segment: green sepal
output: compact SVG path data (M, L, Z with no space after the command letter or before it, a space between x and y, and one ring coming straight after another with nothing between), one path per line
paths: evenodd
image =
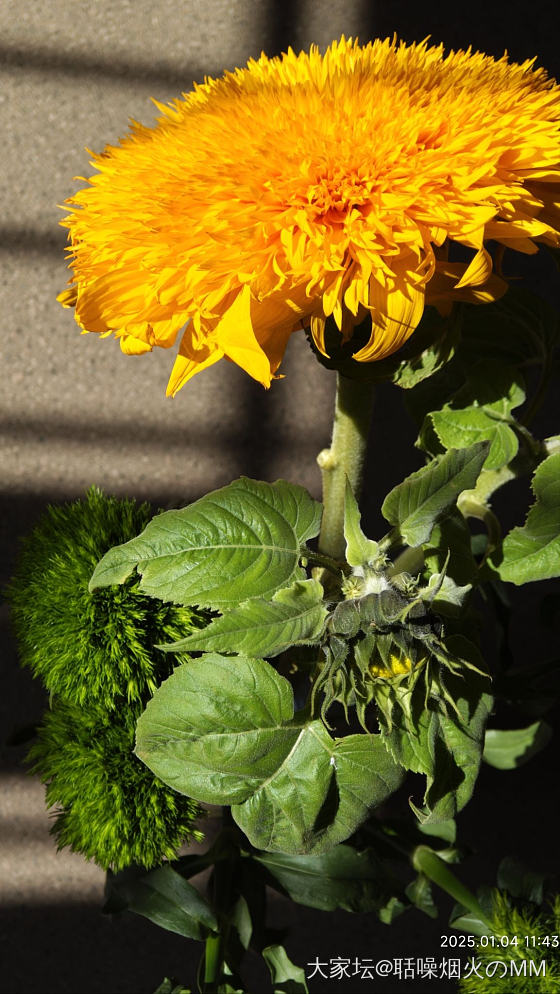
M438 681L426 687L421 679L411 687L406 683L385 688L386 701L378 703L382 732L392 756L408 770L426 775L426 789L422 809L410 803L421 823L445 821L454 818L470 799L479 770L483 748L485 724L493 701L488 692L489 680L473 671L461 675L446 671L441 673ZM483 665L475 646L462 636L453 636L448 639L447 662L458 668Z
M358 505L348 480L346 480L345 502L344 509L344 535L346 542L346 560L351 567L358 567L375 562L379 555L379 547L378 543L367 538L362 531L360 514Z
M305 551L305 542L319 534L321 507L303 488L281 480L271 484L242 478L225 487L206 495L184 509L167 511L153 518L140 536L109 551L97 566L90 582L90 589L122 583L136 567L142 578L139 588L148 595L177 603L221 609L236 607L240 602L256 597L268 599L280 589L306 576L298 564Z

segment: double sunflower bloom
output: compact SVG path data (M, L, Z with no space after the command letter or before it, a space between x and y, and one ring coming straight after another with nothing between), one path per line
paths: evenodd
M351 340L355 326L371 318L369 340L353 354L358 363L377 361L400 349L418 325L426 302L445 312L456 301L488 302L502 295L507 284L493 268L488 241L526 253L536 253L539 242L560 245L560 87L531 61L517 64L462 50L445 55L442 47L377 40L364 46L343 38L321 55L318 50L269 59L265 56L217 80L209 79L169 106L157 105L163 115L152 129L136 123L118 146L109 146L91 162L98 171L68 203L72 213L62 222L70 231L71 286L58 299L73 308L82 331L118 336L123 351L132 355L172 346L184 328L167 391L172 396L197 372L226 356L267 387L279 369L290 334L308 326L318 349L325 353L325 321L333 317L344 341ZM467 261L453 261L452 242L466 247Z

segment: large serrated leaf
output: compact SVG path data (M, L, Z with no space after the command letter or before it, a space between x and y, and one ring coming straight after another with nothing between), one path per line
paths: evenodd
M497 563L497 555L493 560L501 579L519 585L529 582L560 576L560 451L550 456L538 466L531 484L536 497L536 502L529 512L524 526L514 528L504 539L501 562Z
M261 660L207 654L203 657L179 667L157 690L137 724L136 753L159 778L178 791L203 802L225 804L244 800L278 769L297 741L301 729L286 725L293 717L293 695L289 683L270 666Z
M428 463L425 467L412 474L388 494L382 506L382 512L387 521L398 529L400 536L405 543L413 547L429 541L434 525L452 510L461 491L474 487L488 451L488 442L480 442L463 449L452 450Z
M258 597L239 605L239 607L212 621L207 627L180 641L160 648L178 652L204 651L230 652L255 657L274 657L293 645L315 642L320 638L328 612L323 602L324 590L317 580L296 581L292 586L278 591L269 602Z
M477 364L469 372L468 382L442 410L430 412L429 418L440 441L446 449L464 447L487 439L490 446L484 465L486 469L496 469L510 462L518 452L518 437L509 424L512 410L523 402L525 398L522 378L516 368L496 362L485 361Z
M203 497L186 508L164 512L153 519L141 535L127 543L109 550L98 565L90 582L90 589L123 582L136 567L142 576L140 587L148 595L178 603L219 609L231 607L254 597L269 598L279 589L306 576L298 565L304 543L319 533L321 507L303 488L281 480L272 484L241 478L227 486Z
M306 726L298 744L276 775L244 803L232 807L232 815L255 847L269 851L300 853L323 853L348 838L378 805L397 789L403 778L403 772L387 752L379 735L358 734L334 741L320 722L316 721Z
M347 838L373 809L398 787L404 774L387 752L379 735L355 735L334 741L319 719L298 725L293 722L293 694L290 684L263 660L209 654L178 668L156 692L138 722L136 754L169 786L198 800L218 804L231 804L234 818L256 848L304 853L325 851Z

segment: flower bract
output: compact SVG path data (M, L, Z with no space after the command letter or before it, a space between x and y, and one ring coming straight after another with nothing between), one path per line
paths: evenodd
M133 122L129 135L93 158L96 172L68 202L71 212L62 223L70 230L71 285L58 299L73 307L82 330L119 337L122 351L133 355L172 345L183 331L167 391L173 395L197 372L226 356L267 387L277 374L291 333L307 326L319 351L325 352L325 321L332 316L345 343L365 319L371 327L365 344L356 347L353 358L360 363L377 361L399 350L419 324L426 302L447 310L454 301L487 302L507 289L490 251L491 244L533 254L539 242L558 245L560 224L560 88L531 60L518 65L469 50L445 53L442 47L380 39L363 46L344 37L320 55L319 49L250 61L246 67L206 81L169 105L157 105L162 115L152 128Z

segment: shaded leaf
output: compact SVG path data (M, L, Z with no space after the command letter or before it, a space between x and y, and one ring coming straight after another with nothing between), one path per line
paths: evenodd
M531 484L536 497L536 502L529 512L524 526L512 529L504 540L501 552L494 555L492 561L502 579L518 585L539 580L560 576L560 451L550 456L538 466Z
M438 910L434 902L430 882L424 874L420 873L405 889L406 895L409 899L417 908L425 913L428 917L437 918L438 914Z
M464 517L457 509L453 509L447 517L435 525L428 546L423 549L426 569L430 574L441 572L447 562L447 575L453 579L458 585L462 586L475 583L478 578L477 565L471 550L471 536L468 525Z
M195 888L169 866L169 864L140 876L126 873L113 875L111 880L112 902L119 901L121 910L125 908L148 919L164 929L186 937L201 940L206 938L210 932L218 931L218 924L213 912L208 904Z
M499 889L506 890L513 897L523 900L527 900L539 905L543 903L544 885L547 875L530 870L521 863L511 857L505 857L499 864L497 876L497 884Z
M305 574L298 564L306 541L319 533L321 506L301 487L281 481L271 484L242 478L180 510L171 510L154 517L140 536L109 551L98 564L90 582L90 589L123 582L136 567L142 576L140 588L148 595L178 603L218 609L232 607L253 597L267 598L297 579L305 579Z
M449 923L450 927L455 928L474 935L480 936L493 934L493 930L486 920L474 911L467 908L458 902L453 908L450 916Z
M382 506L382 512L387 521L398 529L402 540L411 547L418 546L429 541L434 525L450 512L462 491L474 487L488 451L488 442L481 442L464 449L452 450L430 462L424 467L411 475L389 493Z
M334 741L320 722L316 721L305 726L295 747L284 764L273 777L242 804L232 806L232 815L254 846L263 850L297 853L324 853L349 837L368 816L371 810L383 802L402 783L403 773L387 752L379 735L357 734Z
M328 613L323 601L324 592L320 583L314 579L297 581L289 587L279 590L270 601L259 598L244 602L224 615L215 619L206 627L178 642L159 647L172 652L193 651L204 651L233 652L254 657L274 657L291 646L311 643L319 640Z
M498 769L514 769L526 763L546 746L552 737L552 729L545 721L538 721L526 728L511 730L487 729L486 734L483 758L486 763Z
M166 977L154 992L154 994L191 994L191 990L180 984L176 984L174 980Z
M307 994L308 990L305 977L305 971L291 962L283 946L279 945L271 945L262 949L262 955L270 971L272 980L274 994Z
M369 912L385 906L394 884L372 849L358 851L347 845L339 845L321 855L291 855L284 853L260 854L253 857L264 867L296 903L326 911L341 909L352 912Z

